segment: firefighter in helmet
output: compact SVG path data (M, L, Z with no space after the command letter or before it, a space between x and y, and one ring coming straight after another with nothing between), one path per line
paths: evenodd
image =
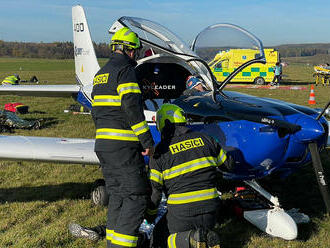
M96 134L95 151L99 159L106 185L106 190L110 197L108 211L106 231L107 247L138 247L141 240L138 231L139 227L143 220L147 202L147 194L148 182L143 155L152 155L154 142L144 115L141 91L137 82L135 71L136 62L135 58L141 46L139 38L130 28L124 27L117 31L112 37L110 45L112 51L108 62L96 74L93 81L92 101L92 115L96 128Z
M220 247L219 242L219 236L213 229L216 222L216 210L218 209L220 200L216 187L216 172L217 167L225 163L227 157L225 152L217 142L211 137L205 134L199 132L195 132L186 127L186 119L183 110L179 107L173 104L165 104L157 111L156 118L157 127L161 134L161 141L156 147L155 152L150 161L150 173L149 177L152 187L151 203L148 207L147 212L150 218L157 213L157 207L161 199L161 194L163 190L167 198L167 219L169 232L168 243L168 248L177 247L183 248L200 247L210 247L215 248Z

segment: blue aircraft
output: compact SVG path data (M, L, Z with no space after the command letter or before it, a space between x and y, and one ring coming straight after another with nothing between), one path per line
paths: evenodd
M328 123L323 114L328 106L320 113L316 110L306 107L269 98L262 98L231 91L224 90L226 84L246 67L260 63L266 63L262 42L252 34L244 29L232 24L216 24L208 27L199 33L190 47L177 36L161 25L145 19L130 17L121 17L108 29L111 35L123 27L129 27L139 35L143 48L140 52L140 56L136 70L145 104L145 115L155 141L159 142L160 136L154 123L155 113L161 104L169 102L176 104L185 110L189 124L192 129L207 133L217 139L231 159L231 170L222 171L226 179L242 180L272 203L272 208L261 211L244 211L244 217L259 228L273 236L289 239L294 239L297 235L296 223L280 207L279 200L263 189L255 180L276 172L287 175L306 164L313 163L316 169L321 191L328 210L330 210L330 200L324 173L318 153L327 146L329 129ZM72 95L84 106L91 108L91 94L93 77L100 67L97 62L84 12L81 6L74 6L72 10L75 53L75 66L78 85L49 86L35 85L6 86L0 87L0 94L14 93L23 95L56 96ZM86 139L69 139L34 137L0 136L0 158L20 160L31 160L88 164L99 164L98 160L94 153L94 140ZM230 49L240 49L255 50L254 57L238 67L222 82L217 82L207 63L219 52ZM197 75L205 82L206 91L188 95L183 95L186 80L189 75ZM98 201L100 196L96 195L94 201ZM272 222L270 215L277 217Z

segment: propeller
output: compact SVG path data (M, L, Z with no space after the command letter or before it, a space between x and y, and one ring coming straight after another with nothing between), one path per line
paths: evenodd
M327 113L327 110L330 105L330 101L329 101L320 113L317 117L316 120L319 120L323 115Z
M327 213L330 213L330 198L329 194L327 178L326 178L318 150L317 142L313 142L308 145L308 146L311 153L312 161L315 173L319 187L323 200L325 204Z

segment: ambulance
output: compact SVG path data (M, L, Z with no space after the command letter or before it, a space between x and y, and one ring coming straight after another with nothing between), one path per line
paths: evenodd
M222 51L218 52L214 58L209 64L209 65L217 80L220 82L224 81L226 77L242 64L250 60L255 58L258 52L257 50L249 49L228 49L230 50ZM277 50L271 49L264 49L264 51L267 63L265 64L257 63L247 67L237 74L230 82L252 82L259 85L265 84L265 82L272 82L274 75L274 69L276 62L279 62L279 54Z

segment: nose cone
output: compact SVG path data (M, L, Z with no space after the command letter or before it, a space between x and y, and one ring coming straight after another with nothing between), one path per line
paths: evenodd
M305 115L303 116L302 116L297 120L296 124L301 126L301 130L295 133L294 135L296 140L300 142L309 142L314 141L318 139L325 134L325 131L321 123L312 117Z

